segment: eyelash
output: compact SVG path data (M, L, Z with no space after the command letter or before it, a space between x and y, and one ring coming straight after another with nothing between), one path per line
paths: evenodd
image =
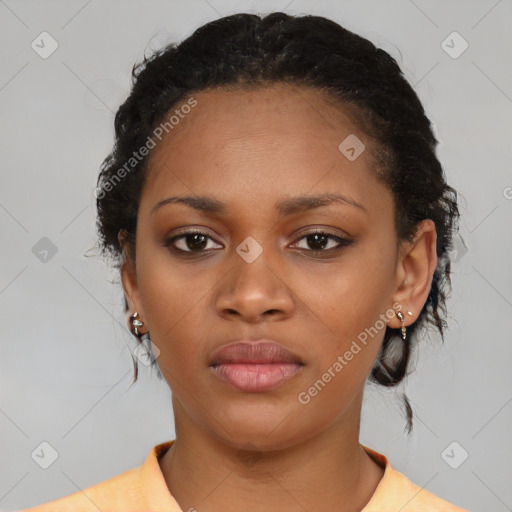
M328 238L336 241L338 245L337 247L322 250L304 249L299 250L305 251L311 254L318 255L325 253L336 252L347 246L352 244L353 240L339 235L335 235L326 231L319 229L301 235L294 244L303 239L316 234L328 236ZM182 250L172 245L179 239L194 235L203 235L208 239L212 240L214 239L202 231L194 230L189 231L185 231L166 240L164 244L167 247L172 251L176 253L181 253L181 255L196 254L204 253L208 251L208 249L197 250Z

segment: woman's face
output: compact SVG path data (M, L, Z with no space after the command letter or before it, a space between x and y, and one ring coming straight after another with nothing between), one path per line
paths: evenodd
M343 112L325 103L318 92L282 85L251 91L229 92L217 89L192 95L197 103L150 152L149 177L142 191L136 237L136 276L124 267L123 282L133 311L137 310L160 353L157 362L172 390L176 421L192 421L194 425L238 448L250 443L262 449L287 447L338 423L358 421L358 403L381 344L386 325L400 326L392 310L400 283L393 199L389 190L374 176L369 163L370 141L352 125ZM256 340L261 338L273 340L291 352L300 364L225 359L223 365L212 367L221 346L243 339ZM309 202L300 199L327 195L338 200ZM194 201L164 202L173 197L195 197ZM254 356L242 350L234 355ZM231 374L232 381L220 377Z

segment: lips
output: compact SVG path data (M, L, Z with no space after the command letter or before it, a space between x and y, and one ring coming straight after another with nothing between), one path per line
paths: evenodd
M214 352L210 366L218 377L239 390L247 392L260 392L276 388L302 370L303 364L299 357L279 343L266 339L264 340L240 340L221 347Z
M257 341L242 340L225 345L215 352L212 359L211 365L230 363L262 364L267 363L292 363L301 364L300 359L293 353L280 344L271 340L259 340Z

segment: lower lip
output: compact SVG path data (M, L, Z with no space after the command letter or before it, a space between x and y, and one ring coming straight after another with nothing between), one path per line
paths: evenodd
M214 366L213 369L217 375L241 391L250 392L258 392L272 389L279 386L299 372L301 368L300 364L280 363L251 364L245 363L227 363Z

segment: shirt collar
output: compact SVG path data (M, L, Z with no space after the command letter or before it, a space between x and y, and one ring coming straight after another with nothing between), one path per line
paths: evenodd
M140 479L141 492L147 505L147 510L154 512L182 512L178 504L170 492L159 464L158 460L168 449L173 444L174 439L157 445L152 448L141 468Z
M141 492L146 502L148 509L154 512L182 512L178 504L170 492L168 488L159 464L158 460L170 447L174 443L174 439L157 445L152 448L141 468L140 477ZM385 502L386 488L390 488L388 484L393 478L393 470L390 465L387 457L362 444L363 448L374 461L384 469L384 473L372 496L361 512L378 512Z

